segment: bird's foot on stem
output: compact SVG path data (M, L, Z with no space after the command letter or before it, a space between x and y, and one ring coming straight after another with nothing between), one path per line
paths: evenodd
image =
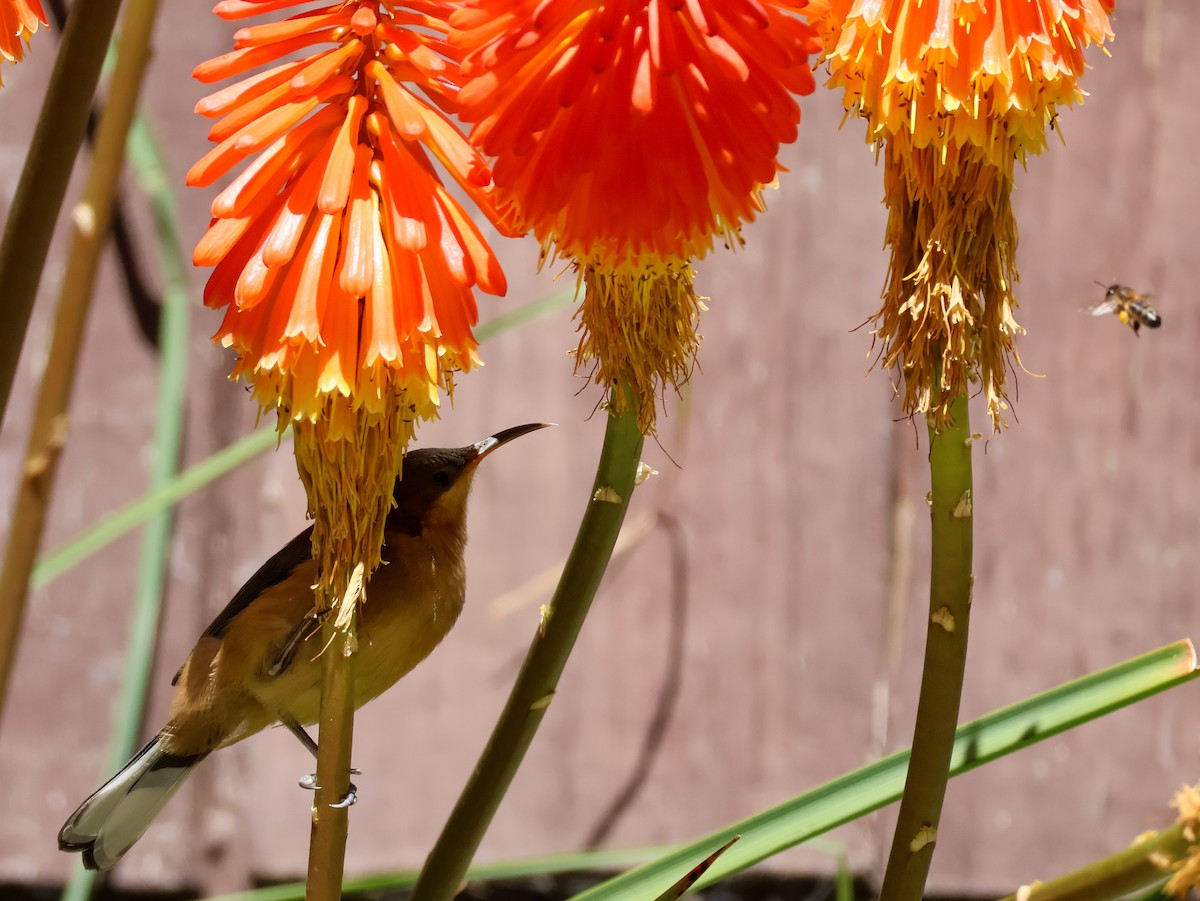
M347 792L340 801L336 802L330 806L334 808L347 808L357 803L357 787L351 782ZM300 777L298 781L299 786L307 790L316 791L321 787L317 782L315 772ZM350 769L350 775L361 775L361 771L356 769Z

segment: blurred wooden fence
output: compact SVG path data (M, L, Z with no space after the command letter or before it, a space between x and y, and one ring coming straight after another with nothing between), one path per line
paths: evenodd
M593 841L614 847L690 839L909 743L919 673L928 560L923 435L898 416L886 373L869 371L870 334L852 330L873 312L883 277L881 178L854 122L841 131L838 97L822 89L804 102L804 122L766 216L746 230L745 250L715 253L701 265L701 290L711 297L701 364L683 403L672 402L645 459L662 473L641 490L630 518L646 535L614 563L545 726L480 852L487 859L571 850ZM1200 268L1200 178L1197 174L1200 7L1182 0L1121 4L1112 60L1093 55L1086 104L1062 117L1066 140L1018 176L1024 373L1011 429L982 445L976 457L976 589L964 719L1199 630L1195 592L1200 584L1200 316L1195 305ZM546 598L521 586L564 557L586 498L603 423L591 415L599 395L570 375L574 327L564 312L489 343L484 370L465 379L443 421L421 431L424 444L461 444L524 420L562 423L490 462L477 481L471 519L469 606L459 627L423 668L359 716L355 755L362 800L351 815L350 872L417 866L438 831L498 712ZM1184 688L985 768L952 783L931 881L936 890L996 892L1085 863L1163 822L1171 791L1200 774L1200 721L1195 691ZM34 595L0 739L0 882L51 883L65 879L70 859L54 848L60 821L101 780L124 649L139 540L130 535ZM301 873L306 852L309 796L294 786L311 761L278 729L209 760L118 871L126 886L218 890ZM93 315L47 546L54 546L144 490L157 361L136 337L111 264ZM303 497L287 450L258 461L180 506L150 731L164 711L169 679L196 634L265 556L303 527ZM191 66L226 49L229 29L201 9L166 12L144 100L178 178L206 146ZM223 378L230 361L207 341L219 319L196 308L185 463L195 462L251 429L251 401ZM0 99L0 210L8 207L55 41L39 34L30 61L6 72ZM49 268L0 448L0 486L14 481L62 261L62 241ZM1083 315L1110 277L1156 292L1165 327L1138 340L1115 320ZM536 247L501 244L511 296L482 302L485 318L562 286L535 274ZM837 830L857 870L877 872L886 853L893 810ZM202 233L212 192L179 188L188 241ZM829 871L829 856L795 851L774 864L795 871ZM624 808L612 805L641 767L645 776Z

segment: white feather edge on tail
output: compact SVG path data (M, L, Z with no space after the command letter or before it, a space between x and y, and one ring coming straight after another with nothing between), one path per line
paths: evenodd
M162 736L156 736L113 777L82 804L63 826L59 834L59 847L65 851L82 851L84 865L89 869L106 870L114 866L141 836L193 768L206 755L178 756L166 752Z

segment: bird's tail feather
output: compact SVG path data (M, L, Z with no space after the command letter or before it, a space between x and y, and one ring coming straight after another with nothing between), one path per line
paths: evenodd
M180 756L167 753L161 734L151 740L125 767L83 803L66 822L59 833L59 846L64 851L82 851L85 867L95 870L106 870L114 866L139 838L193 768L206 754Z

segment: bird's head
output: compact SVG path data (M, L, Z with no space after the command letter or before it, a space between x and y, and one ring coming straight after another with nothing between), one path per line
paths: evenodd
M498 448L518 437L550 425L546 423L532 423L507 429L465 447L455 448L424 448L409 452L404 459L402 474L394 486L395 507L388 515L387 528L418 537L427 526L454 525L462 521L473 476L480 461Z

